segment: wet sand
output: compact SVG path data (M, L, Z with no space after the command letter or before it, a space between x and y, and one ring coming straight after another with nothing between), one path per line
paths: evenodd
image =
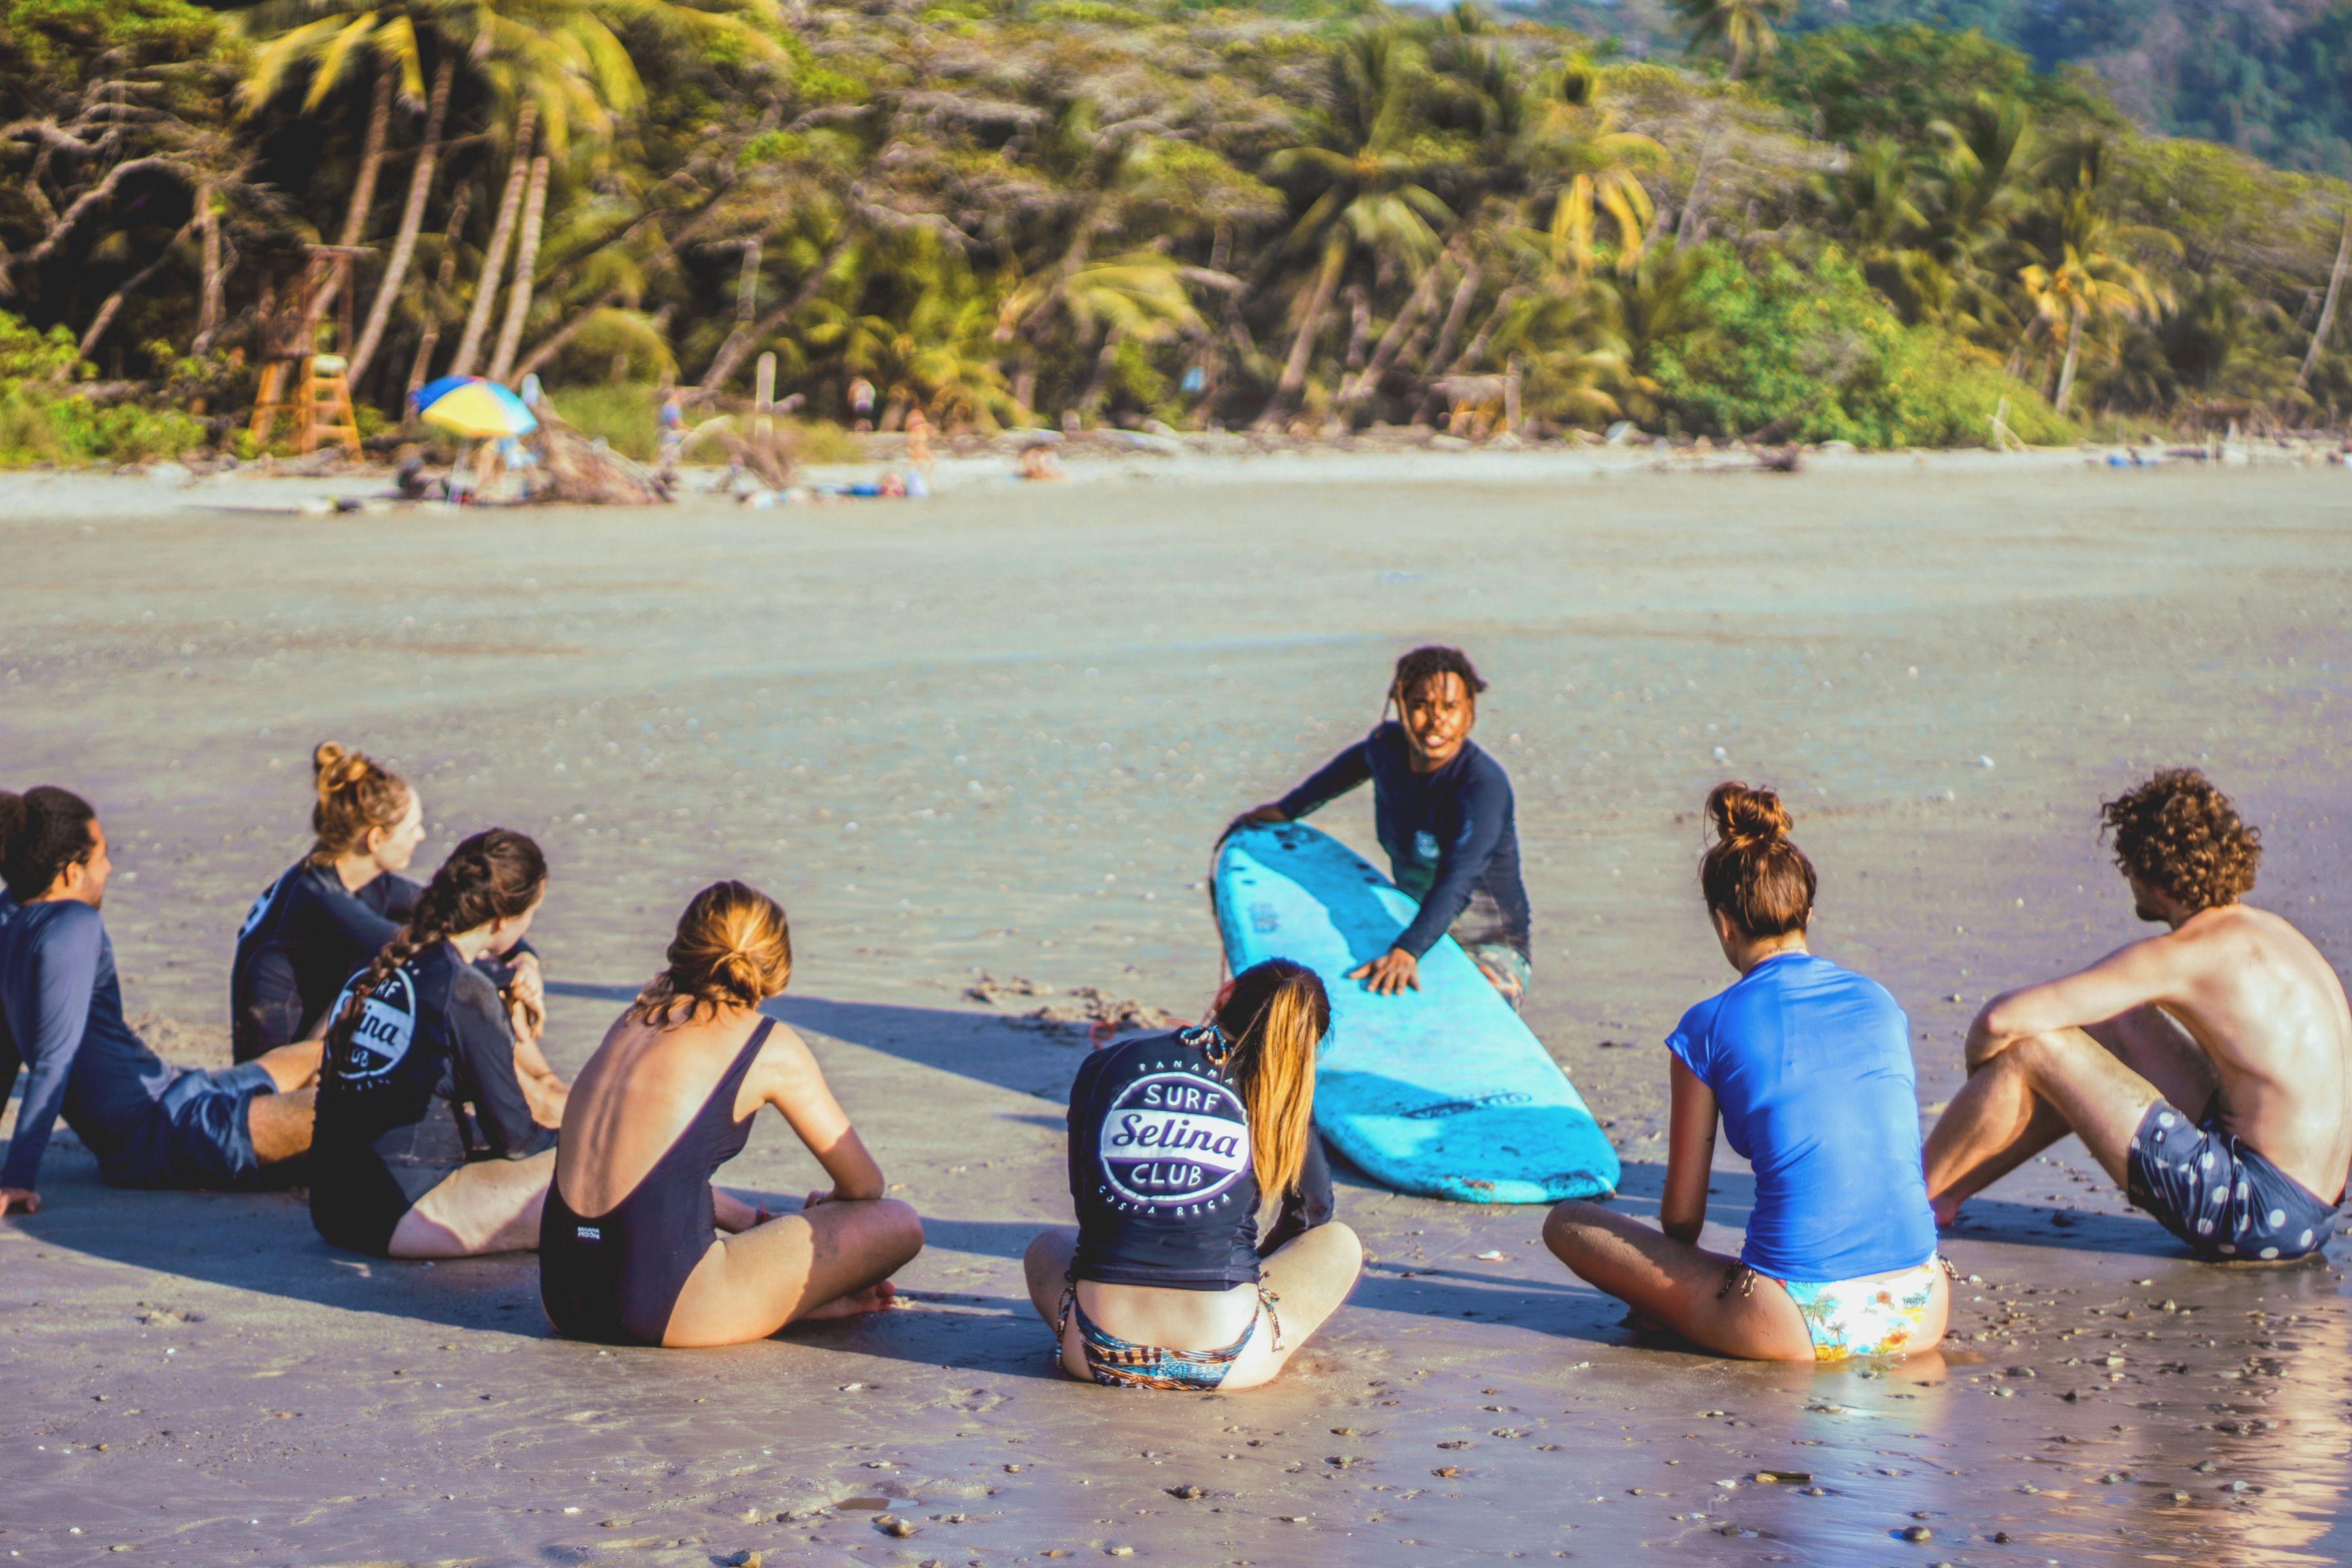
M718 875L748 876L788 903L801 968L778 1013L806 1033L888 1173L930 1226L902 1310L720 1352L607 1352L548 1337L530 1258L388 1266L326 1249L298 1197L110 1193L61 1133L37 1218L0 1223L0 1552L39 1563L719 1563L755 1551L769 1563L1440 1563L1489 1558L1853 1563L2333 1563L2352 1555L2345 1415L2352 1331L2336 1262L2237 1273L2200 1266L2117 1196L2072 1142L1979 1199L1947 1250L1968 1279L1939 1361L1836 1369L1752 1367L1634 1340L1538 1247L1539 1211L1439 1205L1345 1182L1340 1205L1373 1257L1352 1301L1275 1386L1238 1397L1119 1396L1058 1380L1018 1270L1028 1236L1066 1217L1061 1105L1084 1036L1040 1030L961 994L982 970L1196 1011L1218 975L1201 880L1216 826L1292 782L1375 719L1386 661L1418 639L1463 641L1492 679L1477 735L1512 771L1538 930L1529 1020L1607 1123L1626 1162L1624 1207L1654 1215L1664 1161L1664 1031L1727 978L1692 888L1703 790L1727 774L1783 788L1824 879L1815 947L1887 983L1913 1018L1926 1107L1951 1093L1966 1019L1990 992L2089 958L2140 931L2095 839L2096 800L2163 763L2204 763L2266 832L2259 903L2297 919L2340 967L2352 953L2344 826L2352 481L2341 468L2129 471L1965 459L1825 463L1801 476L1671 474L1520 462L1077 468L1067 485L1020 488L974 465L924 504L328 518L209 510L145 481L0 480L0 782L71 784L105 814L119 868L107 905L131 1006L176 1060L226 1060L226 960L244 907L306 844L309 747L331 737L386 757L425 793L428 868L465 831L498 821L540 837L555 873L535 935L555 983L551 1055L572 1068L655 963L683 898ZM814 1185L815 1164L772 1121L731 1174L773 1195ZM1735 1250L1750 1182L1726 1150L1707 1240ZM1370 850L1369 800L1352 798L1317 820Z

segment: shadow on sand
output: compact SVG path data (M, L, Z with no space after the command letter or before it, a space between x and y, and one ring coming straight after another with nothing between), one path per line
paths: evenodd
M64 1139L50 1154L49 1207L16 1224L42 1242L155 1272L346 1310L459 1327L547 1335L537 1300L537 1260L527 1255L426 1264L386 1262L339 1252L318 1239L299 1190L242 1194L112 1192L97 1183L92 1161ZM768 1009L794 1026L1039 1100L1036 1111L1012 1113L1044 1129L1059 1129L1069 1083L1085 1054L1003 1016L900 1005L782 997ZM1500 1321L1580 1339L1621 1340L1617 1307L1561 1272L1531 1279L1451 1265L1424 1268L1383 1258L1370 1266L1352 1300L1357 1306L1437 1318ZM1954 1239L2163 1258L2186 1255L2175 1239L2144 1216L2090 1214L1981 1196L1970 1203ZM865 1331L849 1322L790 1330L823 1343L856 1336L867 1350L913 1360L970 1360L968 1336L944 1324L922 1327L913 1318L891 1320L915 1331ZM1027 1221L929 1218L929 1247L1016 1261L1038 1226ZM1665 1170L1661 1163L1627 1163L1612 1206L1654 1223ZM1753 1181L1744 1171L1716 1173L1710 1218L1729 1229L1743 1226L1753 1200ZM998 1323L1030 1313L1023 1298L924 1292ZM625 1003L634 987L553 984L558 994ZM1369 1196L1385 1191L1342 1159L1334 1159L1335 1180ZM1531 1230L1540 1224L1541 1205L1521 1208ZM157 1281L150 1299L168 1297L169 1279ZM1538 1254L1525 1260L1547 1270L1550 1260Z

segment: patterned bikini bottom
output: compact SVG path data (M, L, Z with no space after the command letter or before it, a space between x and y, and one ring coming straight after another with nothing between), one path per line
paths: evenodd
M1129 1342L1101 1330L1076 1301L1075 1282L1067 1282L1062 1295L1055 1329L1057 1356L1074 1312L1079 1331L1084 1356L1093 1381L1104 1386L1208 1393L1218 1388L1253 1338L1257 1325L1257 1312L1231 1344L1208 1351L1183 1351ZM1261 1283L1256 1287L1258 1310L1271 1325L1276 1351L1284 1348L1276 1295Z
M1817 1282L1775 1279L1799 1309L1818 1362L1836 1362L1858 1357L1899 1356L1919 1347L1938 1271L1951 1274L1950 1263L1937 1256L1912 1268L1844 1280ZM1721 1295L1737 1286L1745 1296L1757 1278L1771 1279L1736 1263L1727 1273Z

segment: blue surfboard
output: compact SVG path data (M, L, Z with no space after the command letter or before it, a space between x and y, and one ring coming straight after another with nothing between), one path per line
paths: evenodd
M1297 823L1239 827L1220 847L1213 870L1213 904L1229 962L1235 973L1267 958L1287 957L1324 978L1335 1017L1318 1071L1314 1118L1324 1138L1367 1174L1404 1192L1465 1202L1533 1204L1612 1193L1622 1173L1617 1154L1558 1065L1452 938L1441 938L1419 962L1420 990L1378 997L1346 973L1386 952L1419 909L1415 901L1345 846L1311 826Z

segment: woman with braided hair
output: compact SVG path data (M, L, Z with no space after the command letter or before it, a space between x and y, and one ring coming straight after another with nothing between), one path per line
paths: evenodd
M1788 836L1791 819L1774 792L1728 781L1711 792L1705 805L1716 837L1700 861L1700 884L1719 948L1740 979L1687 1011L1672 1036L1670 1142L1658 1230L1593 1203L1570 1200L1553 1209L1544 1231L1548 1246L1576 1275L1633 1309L1630 1321L1662 1327L1717 1353L1758 1360L1833 1362L1857 1356L1905 1356L1933 1349L1946 1330L1949 1299L1921 1166L1917 1103L1906 1016L1877 984L1809 952L1806 935L1818 883L1813 865ZM1732 1146L1754 1169L1755 1193L1738 1258L1700 1247L1718 1119Z
M372 758L326 741L313 751L312 847L257 898L238 931L231 976L232 1051L240 1063L293 1041L318 1039L329 1021L330 1007L351 975L368 963L409 918L421 889L404 872L425 834L422 797L412 785ZM559 1116L563 1088L536 1044L544 1018L544 992L539 956L520 942L505 955L484 957L480 965L508 1000L522 1082L542 1121Z
M542 1305L559 1334L611 1343L676 1347L730 1344L762 1338L793 1321L887 1309L896 1292L888 1278L921 1250L923 1228L912 1207L885 1196L886 1183L802 1038L759 1010L788 984L793 956L784 910L772 900L741 881L720 881L698 892L680 917L665 967L621 1016L581 1072L571 1100L540 1231ZM715 1171L743 1150L761 1108L774 1107L832 1178L832 1187L810 1194L797 1211L778 1215L710 1184Z
M1351 1229L1335 1220L1332 1185L1311 1117L1317 1059L1330 1026L1329 1000L1314 972L1285 960L1267 960L1234 977L1213 1002L1206 1024L1105 1047L1082 1064L1069 1097L1069 1180L1079 1225L1042 1234L1029 1245L1024 1262L1033 1305L1055 1332L1060 1365L1068 1375L1109 1386L1181 1391L1241 1390L1269 1382L1346 1299L1361 1268L1362 1247Z
M1432 646L1413 649L1398 659L1383 709L1393 704L1398 718L1384 721L1281 799L1252 809L1229 825L1296 821L1368 781L1373 784L1375 825L1396 885L1420 901L1420 911L1383 955L1349 973L1377 995L1418 988L1417 962L1442 935L1451 934L1507 1003L1518 1009L1531 978L1531 907L1521 876L1513 792L1501 764L1469 739L1485 683L1461 648Z
M350 983L333 1009L321 1069L310 1203L314 1225L330 1243L383 1257L438 1258L530 1248L536 1243L540 1210L553 1167L553 1131L538 1123L518 1078L512 1026L498 989L475 961L509 952L527 931L544 892L548 868L536 844L521 834L494 827L461 841L422 890L407 922Z

